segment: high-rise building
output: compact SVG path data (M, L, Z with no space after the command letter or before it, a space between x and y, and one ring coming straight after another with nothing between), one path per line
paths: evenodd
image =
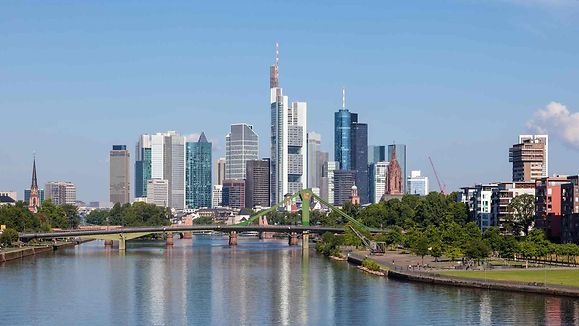
M352 147L351 142L351 138L352 134L351 130L352 120L352 113L346 108L345 99L345 89L342 90L342 108L335 112L335 143L334 160L339 163L342 170L351 170L351 151Z
M216 174L215 174L217 179L216 182L217 185L221 185L223 184L223 180L225 180L226 163L226 159L224 158L219 158L216 162Z
M407 193L415 195L425 196L429 193L428 177L421 175L421 170L413 170L410 175L407 179Z
M110 162L109 185L109 201L114 204L116 203L125 204L130 202L130 169L129 171L130 154L125 145L114 145L109 155L110 155L109 164Z
M204 133L202 132L197 142L186 142L186 204L187 208L209 208L212 204L212 144L207 139Z
M380 162L387 161L387 151L386 146L382 145L370 145L372 146L368 146L368 160L369 164Z
M142 135L137 143L135 151L135 198L142 198L147 196L147 180L152 179L151 170L152 169L151 162L152 157L151 142L151 135Z
M318 179L317 183L318 187L320 190L326 186L327 186L327 179L324 183L324 167L327 163L329 160L329 153L324 151L319 151L318 154L317 165L316 169L318 172Z
M247 161L246 171L245 194L245 207L249 208L253 208L257 206L266 207L270 207L270 187L269 183L270 169L270 159L263 159L261 160L253 160Z
M357 191L361 204L365 204L369 202L369 196L368 163L368 127L366 123L358 123L358 114L352 114L351 137L351 168L355 173L355 180Z
M45 183L45 192L46 198L52 201L56 205L72 204L73 206L76 202L76 189L75 185L70 182L60 181L53 181Z
M350 170L338 170L334 172L333 176L334 182L334 199L333 204L337 206L342 206L345 202L350 201L350 197L352 193L352 187L355 186L355 172Z
M388 146L388 154L387 161L392 161L393 153L395 149L397 161L399 165L402 178L402 194L407 192L406 186L407 188L407 177L406 158L407 154L406 145L402 144L393 144Z
M384 195L385 194L386 184L387 169L389 162L383 161L378 161L369 165L369 173L370 177L369 183L370 183L369 187L370 203L379 203Z
M335 193L335 183L334 172L339 170L339 163L335 161L327 161L324 165L322 172L322 182L320 190L321 197L329 203L334 203Z
M146 203L152 204L163 207L169 207L168 202L169 204L169 185L168 180L158 179L148 179L147 182L147 190Z
M319 164L321 149L321 135L315 132L309 132L307 135L307 169L308 179L307 188L318 188L321 175L321 169Z
M276 44L276 63L270 67L270 98L271 120L271 202L276 203L284 199L286 194L296 192L303 189L307 186L307 134L307 104L303 102L293 102L291 106L288 105L288 97L283 95L282 89L279 85L279 69L278 50Z
M213 186L212 197L212 206L213 208L217 207L221 207L223 204L223 186L221 185L215 185Z
M245 208L245 180L229 180L225 179L223 184L222 197L223 206L228 207L235 209L241 209Z
M543 177L547 177L548 169L548 136L544 135L521 135L519 138L519 143L513 145L509 150L509 161L512 162L512 175L513 181L534 181Z
M243 123L239 123L237 124L232 124L230 128L230 132L226 137L226 152L225 175L225 179L234 180L246 179L246 162L250 160L258 160L258 136L253 129L253 126Z
M28 208L30 212L36 213L41 204L39 189L38 187L36 171L35 159L34 157L33 164L32 181L31 183L30 192L28 200L29 206Z

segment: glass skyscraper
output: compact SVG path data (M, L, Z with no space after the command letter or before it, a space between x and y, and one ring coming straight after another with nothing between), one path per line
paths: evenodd
M152 172L151 162L152 158L151 141L149 135L142 135L136 146L135 155L135 198L147 197L147 181L152 178L151 170Z
M345 108L345 106L337 112L335 112L335 161L338 162L342 170L351 170L351 131L352 115L350 111Z
M186 142L186 206L189 208L211 207L212 203L212 144L208 140L203 132L197 142Z

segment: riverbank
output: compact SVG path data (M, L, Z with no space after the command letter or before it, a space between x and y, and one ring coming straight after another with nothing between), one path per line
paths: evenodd
M452 275L446 275L431 271L411 271L395 265L389 266L383 256L371 256L361 253L348 253L348 262L358 266L361 265L364 259L369 259L381 265L385 265L389 268L380 270L389 278L404 281L418 282L450 286L464 287L506 291L532 293L579 298L579 287L573 286L566 286L533 282L523 282L510 280L506 281L460 277Z
M75 246L82 243L87 242L93 240L83 240L79 241L66 241L43 245L33 246L28 246L17 248L9 248L0 250L0 263L7 262L23 258L40 254L53 252L59 248L64 247L68 247Z

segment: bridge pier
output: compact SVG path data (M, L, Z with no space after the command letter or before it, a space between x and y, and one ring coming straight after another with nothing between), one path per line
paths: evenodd
M125 251L126 249L126 240L124 236L124 235L121 234L119 240L119 251Z
M309 233L308 231L304 231L302 235L302 249L304 250L308 250L309 248Z
M290 235L289 240L289 244L290 246L294 246L298 245L298 241L297 234L296 232L291 232Z
M192 232L190 231L187 231L183 232L183 239L192 239Z
M104 240L104 243L105 247L112 247L113 245L113 240Z
M166 237L166 246L173 246L174 244L174 240L173 233L171 232L167 232Z
M238 238L237 231L231 231L229 234L229 245L230 247L235 246L237 246L238 240Z

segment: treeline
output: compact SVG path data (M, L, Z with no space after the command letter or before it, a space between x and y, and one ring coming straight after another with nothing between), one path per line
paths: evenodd
M155 226L170 225L171 223L170 219L171 217L170 211L166 208L142 202L134 202L136 203L123 205L116 203L111 210L95 210L88 214L85 219L87 224L98 225L143 226Z

